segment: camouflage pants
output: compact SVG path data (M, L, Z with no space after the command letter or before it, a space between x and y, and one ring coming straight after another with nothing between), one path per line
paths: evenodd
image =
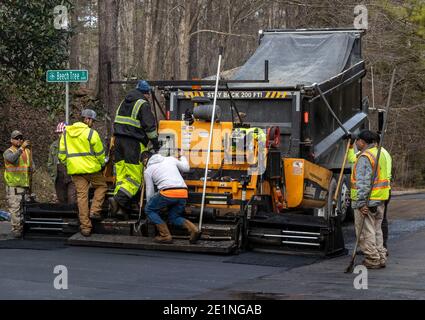
M384 211L384 205L382 205L377 207L377 212L373 213L369 212L369 214L365 216L364 226L360 237L359 245L365 256L365 260L369 263L374 265L385 264L386 260L386 250L383 245L383 235L381 227ZM363 214L357 209L355 209L355 224L356 234L359 234L362 222Z
M12 187L6 186L6 193L8 205L8 209L11 215L11 224L13 233L21 233L23 230L23 218L21 212L21 203L23 194L27 193L27 189L19 187Z

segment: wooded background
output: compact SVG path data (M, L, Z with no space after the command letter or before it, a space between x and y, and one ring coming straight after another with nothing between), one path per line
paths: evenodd
M18 1L6 0L0 6L0 110L1 152L7 147L10 131L18 127L38 142L35 151L38 162L45 165L48 145L54 138L51 133L57 121L64 119L63 86L45 83L45 70L63 67L89 70L89 81L85 84L72 86L73 97L72 108L74 118L82 107L93 107L102 115L112 112L106 106L114 110L128 88L116 84L108 93L106 61L112 61L112 79L144 78L152 80L201 78L215 73L217 67L218 47L224 47L223 71L242 65L258 46L258 31L262 29L289 28L353 27L355 1L335 0L140 0L80 0L62 1L69 9L71 29L67 30L56 30L50 25L53 20L53 7L61 2L50 0ZM425 154L421 139L425 133L424 69L425 65L425 0L396 1L362 1L367 8L369 29L363 39L363 55L367 63L368 74L364 81L364 91L372 105L371 88L371 69L373 68L376 107L383 107L386 101L392 69L398 68L386 146L393 156L395 184L401 187L425 186ZM101 132L105 132L108 121L98 123ZM30 24L28 20L28 11L33 15ZM39 21L40 27L31 26ZM372 119L378 118L372 112ZM48 40L40 42L44 36ZM29 53L36 58L28 58Z

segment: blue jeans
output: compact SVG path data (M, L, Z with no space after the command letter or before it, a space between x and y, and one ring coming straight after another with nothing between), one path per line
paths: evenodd
M145 212L149 220L156 225L165 223L161 218L159 214L162 209L168 208L168 214L169 222L174 225L178 226L182 226L185 220L182 216L186 203L186 199L178 198L170 198L163 196L159 193L157 193L149 200L146 206Z

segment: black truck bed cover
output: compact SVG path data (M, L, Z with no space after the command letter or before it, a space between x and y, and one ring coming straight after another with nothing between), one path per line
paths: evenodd
M321 83L343 72L362 60L361 51L356 40L360 38L362 30L323 30L319 31L287 30L271 30L263 32L260 45L247 62L236 71L230 80L241 80L262 79L264 75L264 61L269 60L269 83L262 83L260 87L294 87L298 85L310 86L315 83ZM242 84L231 84L231 88L245 88L257 85L240 83Z

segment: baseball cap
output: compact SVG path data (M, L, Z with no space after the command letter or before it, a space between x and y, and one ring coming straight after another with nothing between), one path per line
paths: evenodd
M14 130L11 134L11 139L14 139L20 136L24 136L23 135L20 131L16 130Z
M96 120L96 116L97 116L95 111L91 109L85 109L81 112L81 116L85 118L89 118L95 120Z

